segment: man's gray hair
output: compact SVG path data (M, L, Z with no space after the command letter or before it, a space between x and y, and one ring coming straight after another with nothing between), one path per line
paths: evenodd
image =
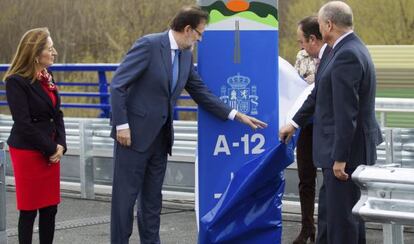
M325 21L330 21L339 27L346 28L352 28L353 26L353 15L352 10L349 5L341 1L331 1L322 6L320 10L319 11L319 16Z

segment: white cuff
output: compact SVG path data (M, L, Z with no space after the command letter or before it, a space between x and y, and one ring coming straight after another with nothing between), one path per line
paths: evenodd
M230 120L234 120L235 117L238 111L234 109L232 110L231 111L228 116L229 121Z
M299 125L291 119L289 122L289 123L295 127L297 130L299 127Z
M129 124L127 123L119 125L116 126L116 130L130 129L129 128Z

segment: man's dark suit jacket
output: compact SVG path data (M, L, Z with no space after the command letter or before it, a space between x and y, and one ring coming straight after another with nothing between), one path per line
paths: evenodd
M51 156L56 152L57 144L62 145L66 150L66 141L64 124L63 119L63 114L60 108L60 100L57 90L55 93L57 100L56 106L54 108L50 98L43 89L39 81L33 81L30 79L24 78L18 75L11 75L6 80L6 94L8 103L14 123L9 137L7 142L10 146L21 149L37 150L41 152L47 157ZM54 134L55 140L52 139Z
M226 120L231 109L213 94L209 90L195 71L190 50L182 50L179 61L179 75L175 90L170 92L172 73L172 66L171 49L168 32L152 34L140 38L129 51L114 75L111 85L112 125L113 126L111 136L115 138L117 125L128 123L131 131L131 149L141 152L146 152L160 131L162 127L166 125L169 150L170 154L173 141L173 125L172 117L175 104L183 89L185 88L198 105L222 119Z
M303 126L309 117L314 115L313 141L313 159L316 167L331 168L334 161L347 161L347 167L354 168L361 164L374 164L376 160L376 146L382 142L382 137L380 129L375 117L375 105L376 79L374 66L367 48L355 34L351 33L338 43L321 64L316 75L315 88L304 103L293 119L299 126Z

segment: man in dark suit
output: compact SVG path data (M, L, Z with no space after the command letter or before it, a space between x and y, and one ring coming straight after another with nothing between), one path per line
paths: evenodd
M298 139L296 152L297 160L297 165L299 180L299 192L302 220L302 227L300 233L292 244L306 244L307 240L315 241L314 213L315 195L316 168L313 163L312 156L312 143L313 123L311 118L301 129ZM319 26L317 16L309 16L304 18L298 23L297 34L298 42L302 51L306 51L307 56L300 55L301 51L298 53L298 57L296 61L295 66L301 76L303 74L308 74L308 76L303 78L309 83L314 83L315 74L323 56L326 60L327 53L331 50L322 40L322 36L319 30Z
M223 120L236 119L248 125L254 129L263 128L266 124L256 119L233 110L210 92L194 69L191 49L196 42L201 40L210 15L197 7L184 7L179 11L170 24L171 29L163 33L152 34L142 37L132 46L114 75L111 86L112 122L113 127L111 135L116 139L114 150L114 170L111 217L111 243L127 243L132 232L133 220L133 209L137 198L138 206L137 218L141 243L160 243L159 235L160 219L162 200L161 190L165 173L167 160L167 154L171 154L171 150L173 143L173 112L175 103L184 88L188 91L194 100L205 109Z
M363 42L353 33L353 16L351 8L343 2L337 1L330 1L319 10L318 19L323 40L333 49L319 68L316 77L316 86L301 108L296 114L291 122L280 130L280 137L284 140L289 140L295 129L305 124L310 116L314 115L313 142L313 158L316 167L322 168L324 182L320 190L318 218L318 232L317 243L342 244L357 244L365 243L365 227L363 221L352 215L352 209L360 197L360 190L349 177L359 164L374 164L376 160L376 146L382 142L381 132L375 117L375 98L376 82L374 66L369 53Z

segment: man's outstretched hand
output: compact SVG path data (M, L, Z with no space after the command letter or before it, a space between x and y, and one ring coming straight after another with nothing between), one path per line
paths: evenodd
M267 124L264 122L255 118L244 114L239 112L237 112L235 116L235 120L236 119L240 122L249 126L253 129L255 130L259 128L259 129L263 129L267 127Z

